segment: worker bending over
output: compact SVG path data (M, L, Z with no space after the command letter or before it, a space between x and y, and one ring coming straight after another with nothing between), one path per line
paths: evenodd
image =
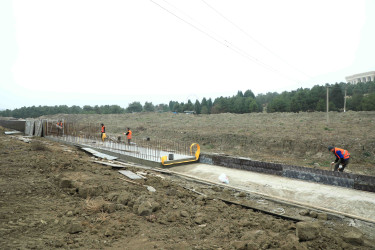
M348 151L343 149L331 146L329 146L328 149L330 152L334 152L333 153L336 157L335 161L330 164L333 165L335 164L334 171L336 171L343 172L345 168L349 163L350 157L350 155Z

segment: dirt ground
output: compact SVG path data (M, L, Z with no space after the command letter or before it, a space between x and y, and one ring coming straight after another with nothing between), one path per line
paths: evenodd
M216 197L224 196L228 199L235 199L239 202L244 202L250 197L231 190L216 186L207 186L182 180L150 170L139 169L129 165L126 169L144 175L146 179L129 182L127 178L111 168L94 162L94 158L76 148L49 141L43 138L35 138L29 143L19 140L14 136L4 135L4 129L0 128L0 249L169 249L374 249L375 243L357 228L330 221L326 218L297 223L291 220L283 219L240 206L224 202ZM152 186L157 192L150 192L146 186Z
M360 174L375 176L375 112L348 112L342 113L334 112L329 112L327 124L327 116L326 112L282 113L221 114L209 115L194 115L163 113L143 113L112 115L62 115L50 116L44 118L64 119L68 121L96 124L98 128L98 135L100 130L99 124L103 122L106 126L107 134L114 138L121 136L128 126L132 129L134 140L150 137L152 141L161 139L176 142L198 143L201 147L202 152L217 153L246 157L256 160L329 170L330 164L335 158L333 154L328 152L327 147L331 145L349 150L351 157L351 162L345 171Z

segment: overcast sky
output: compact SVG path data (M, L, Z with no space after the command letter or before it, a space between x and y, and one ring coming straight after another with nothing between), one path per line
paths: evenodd
M170 100L184 102L224 96L234 96L238 90L245 91L250 88L256 95L260 93L290 91L301 87L307 88L328 83L345 82L345 76L375 70L375 1L369 0L175 0L63 0L0 0L0 109L13 109L25 106L54 105L119 105L125 108L133 101L169 104Z

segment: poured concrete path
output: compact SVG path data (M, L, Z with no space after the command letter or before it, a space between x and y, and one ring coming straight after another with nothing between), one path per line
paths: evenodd
M221 183L218 178L223 173L228 177L230 186L242 189L246 191L252 192L278 198L284 201L288 201L303 205L304 204L317 208L322 208L328 211L336 211L361 218L367 219L367 221L375 221L375 193L321 184L282 177L278 176L262 174L248 171L233 169L212 165L196 163L195 164L183 165L170 168L170 170L188 176L216 183Z

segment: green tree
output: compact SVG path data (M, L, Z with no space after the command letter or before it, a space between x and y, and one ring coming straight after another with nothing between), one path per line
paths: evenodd
M140 102L133 102L129 104L127 108L127 112L131 113L136 112L140 112L144 109L143 108Z
M229 110L228 99L221 96L221 97L215 99L215 100L212 107L211 112L212 114L216 114L229 112Z
M101 108L97 105L95 105L93 109L96 114L101 114L102 112L102 108Z
M201 114L209 114L209 112L207 106L202 106L201 110Z
M155 108L153 104L151 103L153 102L145 102L145 103L143 107L143 111L146 112L154 112L155 110Z
M322 99L320 99L316 105L316 108L313 110L320 111L326 111L326 101Z
M197 99L194 105L194 110L196 114L201 114L201 105L199 101Z
M231 98L232 103L230 105L231 109L229 110L233 113L236 113L241 114L246 112L247 110L245 106L245 98L237 95L236 97Z
M80 114L82 112L82 108L78 106L74 105L70 108L70 113L73 114Z
M267 107L267 111L268 113L279 112L289 112L290 110L290 105L289 101L288 94L287 92L283 92L283 93L275 98L269 103Z
M203 98L201 104L201 113L204 114L209 114L208 103L206 98Z
M120 114L125 113L125 109L122 108L118 105L111 105L110 108L110 113L113 114Z
M253 113L254 112L258 112L259 108L257 103L256 100L251 98L250 100L251 100L250 104L249 105L249 111Z
M210 97L207 101L207 106L209 114L211 114L212 106L213 108L213 103L211 98Z
M164 104L159 104L155 106L155 111L158 112L166 112L170 111L169 106L170 105Z
M354 95L353 93L352 97L347 99L347 104L348 110L359 111L363 110L362 109L362 106L363 94L356 90L355 89Z
M258 105L258 106L262 107L264 106L268 106L269 103L275 98L280 95L276 92L269 92L265 94L258 94L256 98Z
M323 86L316 85L308 92L307 101L308 110L314 111L317 110L319 111L318 108L318 103L320 108L321 103L323 102L323 106L325 104L326 96L326 88ZM325 110L320 110L320 111L324 111Z
M246 97L250 97L254 99L255 99L255 97L254 93L250 90L246 90L243 96Z
M183 109L182 112L187 111L192 111L194 110L194 106L192 102L191 102L189 99L187 103L183 105Z
M244 97L244 93L243 95L242 91L238 91L236 97Z
M330 95L330 102L331 100L334 104L336 108L336 110L339 109L343 108L344 104L344 95L342 89L339 84L336 83L332 88Z
M180 104L177 102L175 102L173 107L172 110L174 112L179 112L180 108Z
M169 110L175 112L174 107L176 103L179 103L175 101L170 101L169 104Z
M93 107L92 107L88 105L84 105L83 108L83 112L86 114L94 114L94 110Z
M362 104L362 110L367 111L374 111L375 109L375 93L370 93L372 94L368 94L363 97Z

